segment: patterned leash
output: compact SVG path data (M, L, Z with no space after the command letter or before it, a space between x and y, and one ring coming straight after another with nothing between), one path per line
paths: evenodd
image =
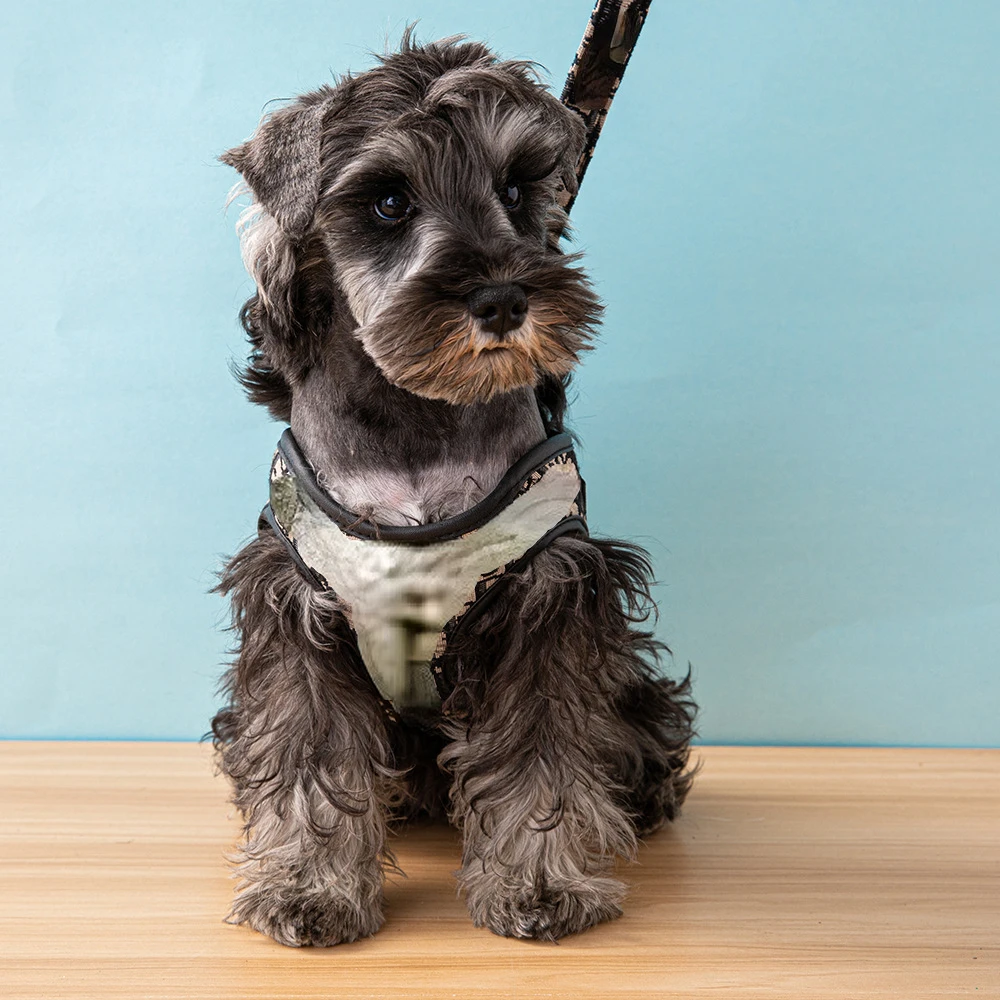
M582 116L587 128L586 142L577 165L577 181L582 182L609 110L648 12L651 0L598 0L567 78L561 101ZM569 212L575 199L566 192L563 207Z

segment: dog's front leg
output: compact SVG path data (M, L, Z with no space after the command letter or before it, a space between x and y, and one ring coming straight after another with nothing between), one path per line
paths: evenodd
M621 781L635 755L635 738L615 706L616 670L629 667L601 660L593 631L603 623L589 621L559 595L560 557L550 551L536 558L534 570L498 625L507 651L485 680L482 700L472 710L467 728L454 730L457 738L444 750L440 761L453 773L453 818L464 831L463 864L458 877L475 924L510 937L555 939L620 915L625 886L610 873L615 857L633 855L636 835ZM530 631L536 610L547 623L545 631Z
M245 818L245 835L232 860L239 882L229 921L248 925L286 945L330 945L373 934L383 924L383 868L393 862L385 847L387 805L397 795L384 715L374 691L359 676L359 660L345 623L313 600L272 538L254 541L232 562L223 579L223 589L232 592L235 620L241 639L239 654L227 680L232 702L214 720L222 768L234 784L234 801ZM273 581L270 590L260 581Z
M521 724L514 720L489 719L447 750L456 773L455 818L464 833L463 864L458 877L475 924L509 937L555 939L620 915L625 886L608 874L615 854L631 855L634 845L632 827L603 772L602 762L583 744L587 737L570 720L584 704L571 697L559 703L536 694L539 709Z
M231 860L239 881L229 921L248 925L286 945L333 945L376 933L383 923L383 875L386 814L377 754L372 755L372 738L330 700L322 707L310 701L305 685L293 685L295 690L270 690L257 711L246 717L241 734L223 750L223 767L236 784L235 802L245 816L245 837ZM283 668L290 676L309 672L310 666L286 649Z

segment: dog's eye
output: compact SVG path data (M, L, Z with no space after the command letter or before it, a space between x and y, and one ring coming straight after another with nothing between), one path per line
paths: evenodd
M507 184L498 192L501 203L508 209L514 209L520 204L521 198L521 194L519 188L516 184Z
M383 220L396 222L405 218L412 212L412 204L409 199L403 192L393 191L381 195L373 202L373 208L376 215Z

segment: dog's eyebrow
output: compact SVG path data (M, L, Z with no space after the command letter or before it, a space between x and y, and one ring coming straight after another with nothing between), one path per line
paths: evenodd
M559 163L559 158L557 157L548 162L548 166L538 169L534 169L530 166L521 165L516 161L510 166L509 173L511 177L523 183L531 183L544 179L553 173L556 169Z
M376 190L391 186L406 187L406 177L402 168L384 160L377 161L361 159L349 165L333 182L327 189L325 195L335 197L346 197L367 195Z
M549 146L543 145L538 147L524 148L516 151L509 161L507 169L507 176L523 183L530 183L542 180L554 172L560 162L560 154Z

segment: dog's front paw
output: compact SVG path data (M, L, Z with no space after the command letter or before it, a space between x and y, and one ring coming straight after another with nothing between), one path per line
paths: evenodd
M282 944L294 947L313 946L328 946L351 942L376 933L385 921L381 897L359 902L322 890L293 893L287 886L278 892L268 892L259 884L237 896L227 921L236 924L244 924Z
M620 917L625 888L621 882L607 877L598 877L562 884L543 880L517 883L505 878L495 878L480 872L477 877L466 876L462 880L467 892L469 910L476 927L485 927L502 936L556 941L564 936L585 930L599 923Z

